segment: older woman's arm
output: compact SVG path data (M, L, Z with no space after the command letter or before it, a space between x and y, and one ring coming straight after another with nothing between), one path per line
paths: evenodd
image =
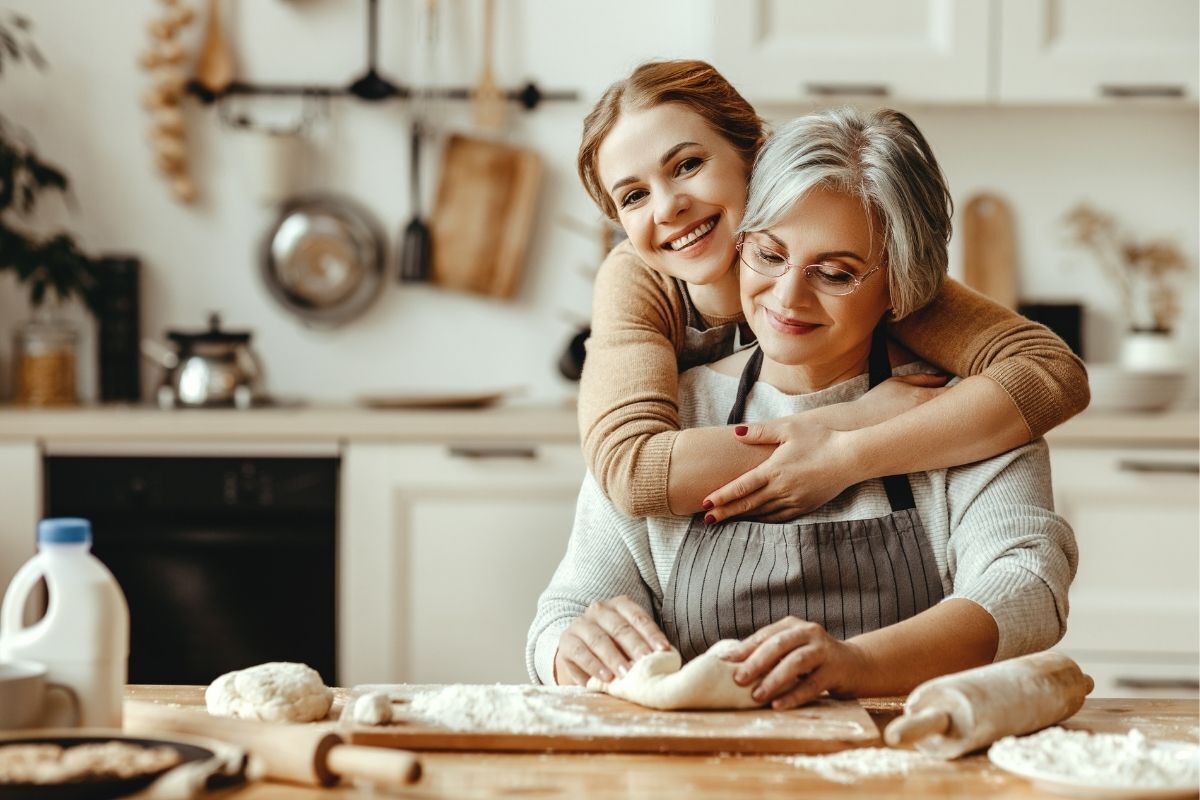
M1071 527L1053 512L1047 448L1042 440L994 458L946 472L945 499L950 533L945 557L953 579L953 592L938 605L902 622L840 642L832 639L819 625L787 617L751 636L733 659L746 661L734 678L744 685L762 677L761 692L781 709L805 703L825 691L841 696L903 694L931 677L1048 648L1057 642L1066 631L1068 589L1077 569L1078 553Z
M621 665L654 648L669 649L669 644L652 620L652 588L658 586L644 521L622 515L603 494L589 472L584 480L576 508L576 517L565 555L538 601L537 611L527 637L526 660L530 680L547 684L586 682L587 675L556 676L555 663L562 635L583 618L613 612L629 622L632 630L623 630L618 619L611 642L602 636L589 646L596 658L589 671L607 681L614 676L601 674L603 669L619 671ZM623 598L619 604L610 603L615 598ZM597 627L603 629L603 618Z

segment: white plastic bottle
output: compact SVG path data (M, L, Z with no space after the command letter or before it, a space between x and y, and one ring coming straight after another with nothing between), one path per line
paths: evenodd
M34 660L47 666L48 680L68 686L77 694L80 726L121 728L123 692L126 683L129 648L129 620L127 602L113 574L90 552L92 539L90 522L77 518L50 518L38 524L38 554L21 567L8 588L0 610L0 660ZM43 576L47 583L48 599L45 616L31 626L24 627L22 618L28 597Z

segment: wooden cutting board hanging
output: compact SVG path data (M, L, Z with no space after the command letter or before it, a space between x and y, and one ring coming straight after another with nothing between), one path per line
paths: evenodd
M540 157L533 151L498 142L453 134L447 141L443 154L440 183L432 219L433 254L431 281L446 288L503 298L511 297L515 292L524 263L535 216L542 172Z
M1018 299L1013 217L1008 205L1000 196L990 193L980 193L969 198L963 212L963 248L964 283L1010 309L1016 309Z

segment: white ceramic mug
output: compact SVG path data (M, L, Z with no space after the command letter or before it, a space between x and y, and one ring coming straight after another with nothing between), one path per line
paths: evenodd
M0 662L0 730L12 730L43 727L75 727L79 725L81 712L78 696L70 687L47 680L47 668L42 664L30 661Z

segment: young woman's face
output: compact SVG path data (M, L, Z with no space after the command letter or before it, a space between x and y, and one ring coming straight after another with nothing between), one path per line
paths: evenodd
M830 375L855 366L869 352L871 333L890 305L886 266L870 273L882 264L883 248L881 225L875 224L858 198L822 187L809 191L779 223L767 229L748 233L742 250L761 244L759 254L778 264L777 255L800 267L790 267L781 278L766 277L742 262L740 276L743 311L766 356L778 364L828 368ZM865 279L852 293L836 296L820 292L813 285L831 277L844 283L845 276L828 268L836 268ZM822 265L826 268L806 279L805 265Z
M747 176L741 155L697 114L677 104L666 104L645 110L624 112L598 149L598 175L618 211L618 218L637 253L651 268L694 284L709 284L726 274L734 260L733 233L741 219L746 198Z

